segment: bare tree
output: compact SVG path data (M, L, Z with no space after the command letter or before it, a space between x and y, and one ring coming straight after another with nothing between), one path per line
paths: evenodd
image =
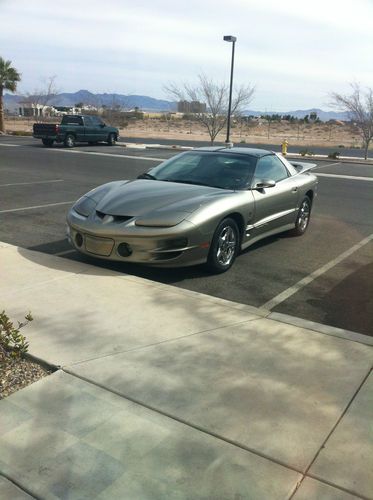
M225 126L227 122L229 91L228 84L216 82L208 78L205 74L198 75L198 83L194 85L183 83L180 86L174 83L170 83L163 88L169 95L178 100L196 101L201 103L205 103L207 107L206 111L201 111L194 113L195 118L206 128L210 136L211 144L213 144L218 134ZM232 99L231 115L239 115L243 107L251 101L254 91L253 87L249 85L243 85L234 90L234 95Z
M365 159L367 159L369 146L373 138L373 88L368 88L364 93L358 83L351 84L352 90L352 95L344 95L336 93L331 93L332 105L348 113L351 120L355 123L358 128L363 141Z
M60 91L56 85L57 75L49 76L43 85L43 86L35 90L31 93L26 93L26 97L25 102L32 104L36 109L41 105L43 110L50 105L52 100Z

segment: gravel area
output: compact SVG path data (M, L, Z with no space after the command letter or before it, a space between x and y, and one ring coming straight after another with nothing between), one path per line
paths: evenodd
M14 359L2 356L0 352L0 400L15 392L52 373L37 363L26 358L18 359Z

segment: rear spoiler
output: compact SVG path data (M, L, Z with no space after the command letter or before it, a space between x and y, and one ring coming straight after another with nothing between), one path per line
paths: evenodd
M308 163L295 161L290 161L289 163L296 169L298 173L304 173L318 166L317 165L317 164Z

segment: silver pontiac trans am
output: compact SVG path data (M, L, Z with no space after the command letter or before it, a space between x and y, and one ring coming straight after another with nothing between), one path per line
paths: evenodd
M68 240L77 250L85 254L111 260L169 267L179 267L206 263L213 272L224 272L230 268L239 252L261 239L277 233L290 230L295 236L304 234L309 224L312 205L316 197L317 179L309 170L316 165L288 161L280 155L263 149L212 147L196 149L177 155L144 173L136 179L110 182L94 189L79 199L68 212L67 219Z

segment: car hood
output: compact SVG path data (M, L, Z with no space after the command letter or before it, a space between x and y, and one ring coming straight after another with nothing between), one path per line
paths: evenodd
M107 192L96 206L96 210L114 216L140 216L151 213L158 212L178 212L191 213L218 197L223 197L235 192L211 187L161 181L139 179L125 183L121 182L113 184L112 188Z

